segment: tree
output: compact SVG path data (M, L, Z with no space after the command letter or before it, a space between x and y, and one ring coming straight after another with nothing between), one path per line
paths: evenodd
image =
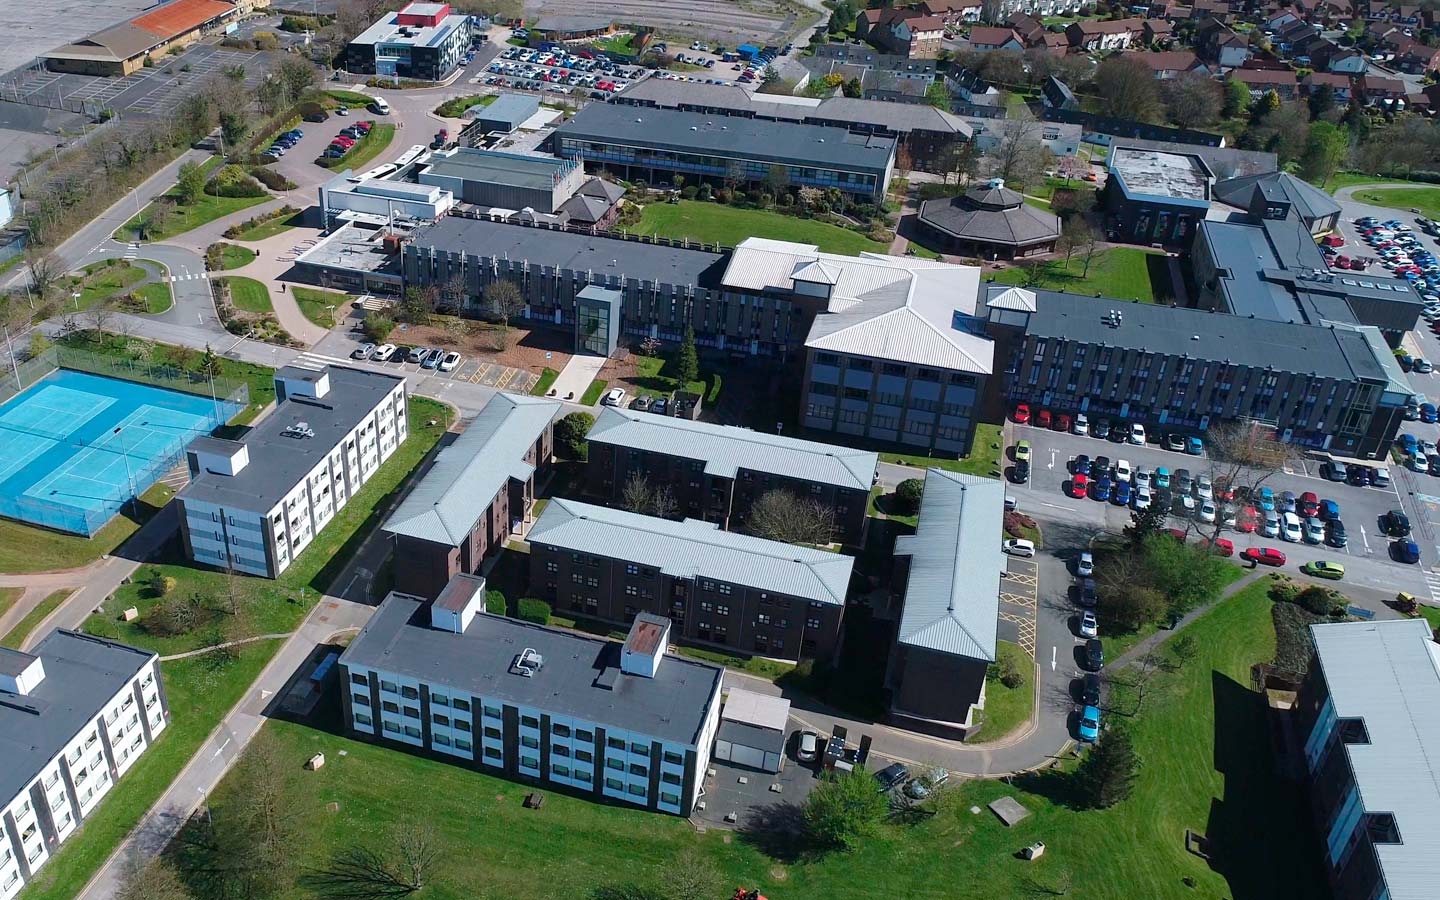
M1251 129L1250 139L1259 144L1260 148L1276 153L1282 164L1297 160L1306 149L1311 135L1308 109L1302 101L1286 102L1265 113Z
M1170 648L1178 662L1182 665L1194 659L1198 654L1199 648L1194 638L1188 634L1182 634L1170 642Z
M676 378L683 385L687 385L697 379L699 374L699 365L693 328L687 325L683 340L677 353L675 360Z
M208 176L205 171L197 162L187 161L181 165L178 174L177 191L182 203L189 205L194 203L202 197Z
M305 844L303 815L310 805L306 797L296 795L306 790L306 782L287 779L283 770L289 764L274 743L263 739L252 742L235 771L233 799L212 811L212 832L209 836L208 873L240 897L256 898L277 894L293 885L299 850Z
M895 492L896 499L902 513L913 514L919 510L923 496L924 480L919 478L912 478L901 481L897 486Z
M859 77L852 77L842 83L842 93L844 97L851 98L861 98L863 94L863 87Z
M1143 509L1135 509L1131 515L1131 523L1124 529L1124 533L1132 548L1139 549L1151 535L1158 534L1164 527L1167 520L1168 511L1163 503L1153 502Z
M411 324L422 325L429 323L432 314L436 309L441 293L441 289L434 285L422 286L412 285L406 288L399 305L398 314L400 320Z
M1128 731L1123 728L1111 728L1103 733L1081 762L1074 776L1081 793L1089 807L1099 809L1108 808L1126 799L1130 794L1138 777L1140 761L1134 750Z
M457 315L464 309L469 293L466 281L462 274L456 273L449 278L438 288L438 308L451 315ZM426 296L434 296L435 292L426 292ZM407 288L407 294L416 288Z
M645 476L637 472L630 475L622 489L622 503L626 509L639 514L664 518L674 514L677 508L672 492L668 486L654 487Z
M942 79L931 84L927 89L925 94L926 102L933 107L948 112L952 109L952 101L949 90Z
M1051 205L1052 212L1066 220L1082 215L1095 208L1096 198L1096 191L1090 188L1077 186L1072 188L1057 189L1052 196ZM1077 249L1084 243L1077 240L1072 246ZM1071 227L1068 221L1065 227L1067 232Z
M710 857L688 848L661 865L658 872L661 894L668 900L709 900L721 896L722 874Z
M826 545L833 541L836 531L835 511L819 501L799 498L785 489L775 489L762 494L752 505L747 518L748 531L758 536L788 543Z
M848 772L839 775L829 774L811 792L802 809L803 817L812 838L820 846L855 849L864 838L875 834L888 811L888 801L885 794L877 790L875 782L862 766L857 766Z
M274 70L274 75L284 84L290 96L297 99L319 79L316 67L298 56L287 55L281 59Z
M1335 92L1333 86L1326 84L1313 86L1309 91L1307 102L1312 119L1319 119L1333 109L1335 105Z
M553 433L555 446L564 450L566 457L575 460L585 460L588 456L587 435L596 418L588 412L575 411L561 418L554 426Z
M1210 76L1194 71L1183 73L1168 82L1164 91L1166 104L1171 120L1180 128L1193 128L1209 126L1216 122L1222 107L1222 93L1220 88Z
M483 292L483 298L489 310L498 320L501 326L501 339L502 349L508 343L510 319L524 310L525 300L518 286L513 282L506 280L496 280L487 285Z
M1100 591L1097 600L1102 615L1124 632L1133 632L1160 619L1168 605L1166 598L1160 592L1148 587L1137 586L1132 584Z
M955 141L947 145L939 155L939 168L946 176L947 184L953 175L956 183L963 183L974 177L978 170L979 158L972 141Z
M771 192L778 196L786 191L790 184L788 169L785 165L776 164L769 167L763 183Z
M404 821L391 828L391 843L397 854L396 866L397 880L411 892L420 890L430 878L440 854L440 844L437 829L431 820L408 817Z
M1301 177L1324 188L1343 162L1349 150L1350 137L1343 128L1328 122L1319 121L1311 123L1305 150L1300 162Z
M383 342L393 330L396 322L391 317L372 313L366 316L363 321L364 333L370 341Z
M992 175L1014 184L1021 193L1038 180L1048 164L1050 155L1037 138L1041 126L1034 120L1009 120L1006 125L1001 141L990 156Z
M1076 231L1077 251L1082 254L1084 261L1084 267L1082 273L1082 278L1088 277L1088 271L1095 256L1099 249L1099 235L1088 223L1077 217L1067 223L1066 228L1072 231Z
M48 298L64 274L65 270L64 264L53 254L34 248L27 248L25 257L26 264L29 270L31 287L34 292L42 301Z
M1147 583L1162 593L1176 610L1188 610L1216 599L1228 581L1229 564L1204 545L1182 542L1166 534L1157 534L1145 539L1143 547Z
M198 365L198 369L201 374L208 378L219 377L221 366L221 359L213 350L209 344L207 343Z
M163 857L154 857L147 860L132 859L115 900L191 900L192 896L174 866Z
M1101 63L1097 70L1095 81L1096 92L1101 98L1102 114L1118 118L1142 122L1149 122L1159 117L1161 106L1157 82L1150 67L1127 54L1112 56Z

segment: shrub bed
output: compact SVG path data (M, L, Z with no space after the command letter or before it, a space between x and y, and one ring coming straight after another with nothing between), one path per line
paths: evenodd
M299 208L287 205L277 210L262 214L227 228L222 234L228 238L235 238L246 231L281 217L289 216L299 212Z

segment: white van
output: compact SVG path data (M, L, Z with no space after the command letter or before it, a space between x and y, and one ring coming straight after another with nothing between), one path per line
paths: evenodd
M389 115L391 111L389 104L383 97L376 96L372 102L371 107L374 112L380 115Z

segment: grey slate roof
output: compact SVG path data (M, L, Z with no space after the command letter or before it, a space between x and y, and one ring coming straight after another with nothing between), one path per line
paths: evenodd
M501 93L497 100L487 106L475 108L474 118L487 121L503 121L515 127L524 122L539 110L539 96L508 93Z
M1440 883L1440 760L1436 754L1440 741L1440 646L1430 641L1430 629L1423 619L1311 625L1317 657L1338 718L1362 718L1370 742L1339 745L1349 760L1364 811L1392 813L1403 842L1373 844L1390 900L1432 900Z
M670 576L683 579L708 578L784 594L823 604L844 606L854 561L853 557L720 530L717 524L691 519L678 522L556 497L547 505L526 536L530 542L636 563L657 569Z
M449 252L516 261L529 260L532 266L545 266L602 276L623 276L635 280L651 280L662 284L710 287L717 283L728 255L720 253L619 238L559 231L457 216L444 216L437 223L417 229L412 242L419 248L431 247Z
M897 639L899 643L986 661L994 661L1001 573L1006 565L1001 546L1001 525L1004 509L1005 485L997 480L932 468L926 472L923 497L915 534L896 538L895 556L910 556L910 567Z
M319 401L293 396L278 405L240 440L247 447L249 464L234 477L203 471L179 492L179 497L263 513L267 512L328 455L335 446L404 379L386 374L332 365L328 367L330 392ZM304 422L314 431L314 436L300 439L284 435L286 428Z
M0 692L0 804L5 803L25 788L54 757L101 711L101 707L155 658L153 653L115 642L64 629L55 629L29 652L41 659L46 676L27 696Z
M1219 181L1213 186L1213 194L1216 200L1248 210L1257 183L1277 190L1289 198L1296 212L1309 221L1340 213L1342 207L1328 194L1289 173L1272 172L1264 174L1242 176Z
M1061 292L1035 290L1038 310L1029 316L1026 332L1032 337L1133 349L1250 367L1349 380L1359 378L1380 382L1389 380L1363 335L1353 330L1237 316L1224 313L1113 300ZM1104 317L1112 308L1123 312L1123 320L1118 328L1109 327ZM1007 286L992 284L986 287L988 293L1002 293Z
M534 466L523 458L546 428L564 410L561 403L547 399L498 392L454 442L439 452L432 467L419 481L385 523L383 531L450 546L460 546L510 479L526 480L534 473Z
M573 169L574 163L552 158L461 147L429 158L429 163L420 173L421 184L433 184L424 177L430 175L544 190L552 189L556 178Z
M727 425L717 425L607 406L587 434L590 441L653 452L686 459L704 460L706 474L733 479L742 468L779 476L827 484L848 489L870 491L878 462L878 453L765 433Z
M872 173L885 171L895 153L894 138L854 134L843 128L785 122L771 122L735 116L717 116L671 109L639 108L621 104L592 103L554 131L557 139L566 138L610 144L794 165L799 164Z
M921 222L959 239L1021 247L1057 240L1061 230L1059 216L1025 203L1012 190L975 190L961 197L933 199L921 203L919 214ZM1014 202L1006 195L1014 195Z
M621 643L562 631L485 613L477 614L463 635L429 627L429 612L422 598L392 592L342 655L341 665L376 669L466 691L483 698L527 706L632 731L671 742L694 745L712 702L718 703L722 668L669 653L663 658L653 679L619 672L611 691L597 685L597 678L607 668L619 668ZM540 652L545 664L533 678L512 674L508 669L526 647Z

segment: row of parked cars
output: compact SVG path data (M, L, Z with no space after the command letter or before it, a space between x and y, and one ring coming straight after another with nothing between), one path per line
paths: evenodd
M381 362L405 362L414 363L425 369L436 369L446 372L456 369L464 358L456 351L447 351L442 348L418 346L403 346L387 343L379 345L369 342L359 345L351 354L353 359Z
M364 120L356 122L340 131L321 155L328 158L340 158L349 152L373 128L374 122L369 120Z
M303 130L297 127L283 133L276 138L272 145L259 155L263 163L271 163L279 160L290 149L303 138L304 134Z
M682 398L646 395L642 394L634 397L629 404L629 408L641 411L646 411L662 415L683 415L689 410L689 403ZM622 388L611 388L601 399L601 405L625 408L628 392Z
M1113 423L1107 418L1097 418L1093 423L1085 413L1053 413L1047 408L1032 412L1029 404L1021 403L1016 405L1012 413L1012 420L1018 424L1031 424L1036 427L1083 436L1140 446L1145 444L1151 439L1142 423L1118 421ZM1170 450L1198 456L1204 454L1204 443L1201 437L1173 432L1155 440Z
M1364 217L1354 221L1363 240L1373 249L1382 265L1396 275L1409 281L1429 307L1440 310L1440 260L1415 237L1411 226L1398 220L1381 221L1374 217ZM1433 222L1421 219L1427 226L1434 226Z

